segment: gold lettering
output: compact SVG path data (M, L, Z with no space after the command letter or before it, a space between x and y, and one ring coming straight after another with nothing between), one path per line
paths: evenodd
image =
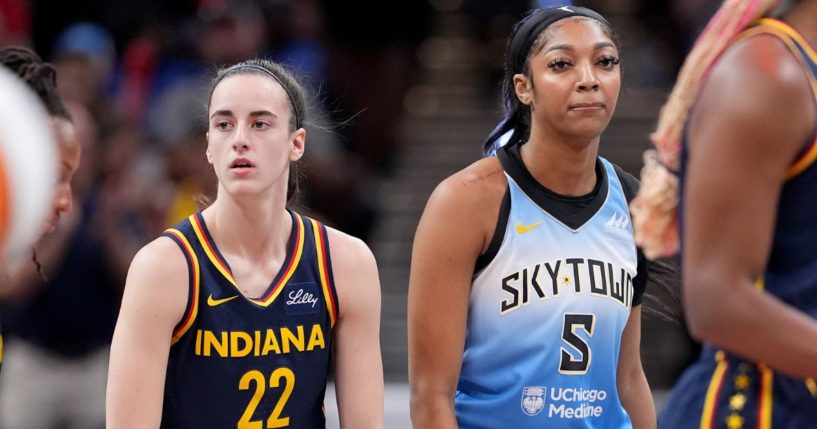
M211 356L211 347L215 348L215 349L219 356L224 358L228 357L228 339L227 332L221 332L221 337L220 341L218 340L213 332L205 330L204 333L204 345L203 356Z
M320 324L314 324L311 333L309 341L307 348L307 352L313 350L317 347L321 349L325 349L325 343L323 334L322 329Z
M245 357L251 352L253 345L252 337L245 332L239 331L230 331L230 357ZM239 343L243 340L243 347L239 347Z
M309 351L326 348L326 340L322 325L317 323L310 326L307 340L305 326L301 325L294 327L281 327L277 329L256 330L251 332L237 331L214 332L200 329L196 331L196 337L194 347L194 354L198 356L216 356L224 358L243 358L251 355L256 357L274 354Z
M196 337L194 354L198 356L202 355L201 354L201 342L202 332L201 330L197 330Z
M281 328L281 334L283 346L283 353L290 353L290 344L295 345L295 350L300 351L304 351L304 330L302 324L297 327L297 336L291 332L288 328L284 327Z
M277 339L273 330L268 328L266 331L265 343L261 353L262 356L265 356L272 352L276 354L280 354L281 353Z

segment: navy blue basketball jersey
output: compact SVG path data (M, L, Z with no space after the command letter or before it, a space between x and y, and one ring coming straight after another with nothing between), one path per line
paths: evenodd
M555 206L544 199L547 191L532 178L521 162L503 148L497 151L506 173L510 202L505 223L499 222L497 235L502 240L491 260L475 274L471 289L464 354L455 400L456 417L460 428L631 428L632 424L619 399L616 380L622 333L628 321L632 306L637 305L643 290L634 286L639 264L625 192L613 165L599 157L596 167L597 189L583 201ZM563 202L570 197L557 197Z
M162 421L162 428L325 428L323 403L332 349L332 329L338 313L338 300L334 286L325 225L291 211L293 225L288 244L287 256L279 272L263 296L251 299L242 294L237 287L229 266L214 242L200 212L162 234L178 243L187 261L189 274L189 297L185 315L174 330L167 371Z
M737 427L765 429L778 428L811 428L817 426L817 384L812 380L796 379L777 373L764 364L745 360L724 352L706 343L700 358L684 374L675 387L659 420L659 427L670 429L692 427L704 429ZM815 195L817 187L817 118L815 118L815 130L787 172L787 179L782 187L777 209L777 216L770 254L765 273L757 282L757 286L812 318L817 319L817 206ZM777 19L761 19L759 24L746 30L738 39L761 34L771 34L780 39L801 62L808 77L814 99L817 104L817 53L791 26ZM685 168L686 153L682 158L682 175Z

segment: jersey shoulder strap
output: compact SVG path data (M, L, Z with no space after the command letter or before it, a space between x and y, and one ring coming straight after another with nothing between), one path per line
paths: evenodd
M638 179L631 174L627 172L617 165L611 162L622 186L624 193L628 203L630 203L635 197L640 187L640 183Z

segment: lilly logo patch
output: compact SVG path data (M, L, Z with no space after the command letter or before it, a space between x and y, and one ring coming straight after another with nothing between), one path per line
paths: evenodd
M287 315L299 315L316 313L321 310L320 290L317 284L312 281L307 283L299 283L287 285L284 293Z

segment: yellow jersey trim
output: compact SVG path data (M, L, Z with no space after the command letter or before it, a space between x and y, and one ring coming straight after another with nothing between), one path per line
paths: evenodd
M200 280L199 263L196 255L192 247L187 239L180 231L173 229L169 229L165 231L177 238L182 245L187 255L190 262L192 272L190 277L192 282L190 289L192 293L190 298L191 302L190 308L186 310L179 327L173 331L171 344L178 342L181 338L192 326L197 316L200 290Z
M791 26L779 20L770 18L764 18L759 20L759 25L744 32L737 39L744 39L759 34L770 34L775 36L785 43L791 52L803 66L812 91L813 96L817 101L817 79L813 74L808 72L809 68L806 59L803 55L802 51L798 48L798 44L804 50L811 61L817 63L817 54L799 33ZM786 172L785 179L788 180L800 174L817 160L817 138L816 138L803 153L790 165Z
M319 223L312 219L309 219L312 225L314 235L321 286L324 296L328 313L330 317L330 326L333 328L337 317L336 313L337 306L332 293L329 277L329 271L327 250L323 243L328 243L328 237L325 237L324 232Z
M716 408L727 369L730 366L723 351L718 351L715 356L717 364L712 376L709 386L706 393L700 425L700 429L713 429Z

